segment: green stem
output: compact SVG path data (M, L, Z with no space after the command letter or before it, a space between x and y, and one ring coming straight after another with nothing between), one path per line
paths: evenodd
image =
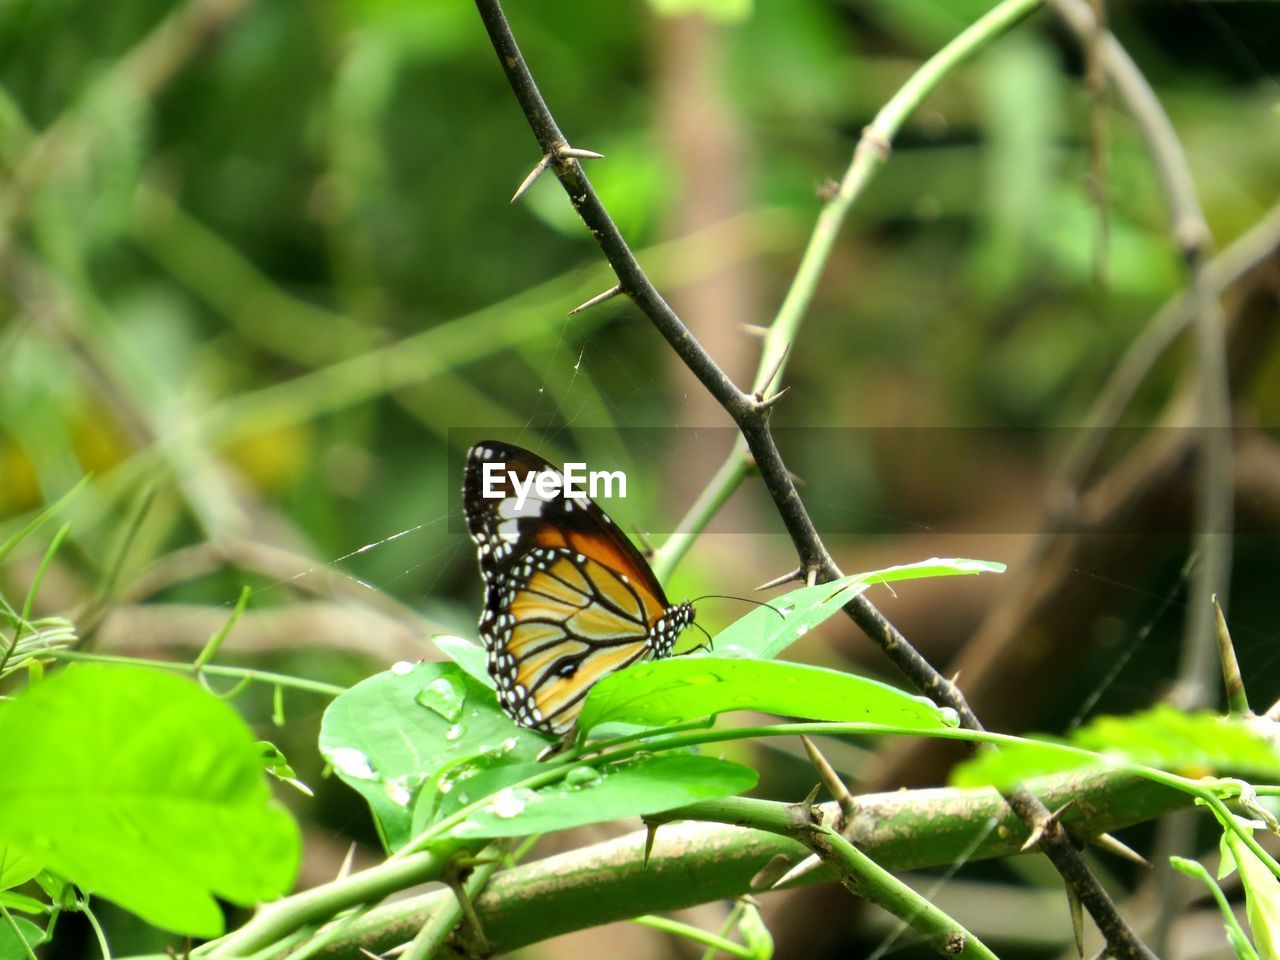
M192 674L201 673L206 675L232 677L290 688L332 697L338 696L346 691L345 687L314 680L250 668L220 665L207 665L199 667L192 663L169 661L76 651L50 649L44 654L52 659L63 661L132 665Z
M588 926L629 919L641 912L663 913L746 893L761 867L777 855L794 862L806 850L783 835L706 824L663 826L651 862L643 863L643 832L498 872L476 905L490 943L500 954ZM982 859L1017 855L1026 829L995 790L941 788L861 797L850 839L887 869L902 870L955 863L957 859ZM1075 836L1085 838L1144 821L1184 805L1185 792L1168 790L1118 771L1092 770L1045 778L1035 783L1036 794L1052 810L1074 798L1076 804L1063 816ZM438 912L456 907L451 891L437 891L376 906L345 927L341 941L332 944L319 955L325 958L359 958L361 947L378 954L404 943ZM672 820L688 815L716 821L707 803L671 813ZM826 867L800 881L808 884L832 878ZM766 816L778 807L764 801L737 800L760 805ZM677 839L666 845L661 838L673 834Z
M104 932L96 916L90 907L86 896L79 906L89 923L95 935L101 952L102 960L112 960L112 955Z
M926 61L884 106L863 133L855 149L853 159L834 196L823 209L784 301L766 335L760 368L753 389L762 390L768 377L785 368L787 353L813 297L842 224L854 202L887 159L893 141L907 119L960 65L1039 8L1042 0L1004 0Z
M1223 916L1226 927L1234 933L1233 945L1238 952L1239 960L1259 960L1258 955L1237 920L1230 904L1218 884L1203 865L1197 861L1179 857L1171 857L1170 862L1173 867L1186 875L1199 879L1209 890L1216 902Z
M437 955L447 939L464 916L463 904L456 890L450 905L432 915L420 929L411 942L408 949L402 954L402 960L429 960ZM477 867L462 885L463 894L473 902L502 864L500 855L503 851L501 845L492 845L487 851L493 858ZM480 925L472 907L469 915L478 930Z
M697 927L667 918L653 915L643 915L634 918L631 922L706 945L713 951L717 951L748 960L754 955L753 951L722 936L716 935Z
M895 877L831 828L815 824L793 835L807 846L820 858L838 871L842 884L854 894L870 900L893 914L921 935L934 950L944 955L977 960L997 960L996 955L971 933L930 901Z
M414 885L439 879L446 867L450 851L427 851L398 859L391 859L380 865L312 889L264 909L240 929L193 952L197 956L227 960L244 957L278 942L305 926L326 921L342 911L362 904L380 900L390 894Z

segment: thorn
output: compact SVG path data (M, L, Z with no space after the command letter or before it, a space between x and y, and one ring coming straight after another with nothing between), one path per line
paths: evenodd
M819 869L823 865L820 857L815 854L807 857L798 864L787 871L780 877L768 886L768 890L776 889L799 879Z
M560 159L604 159L604 154L589 150L572 147L566 144L558 149L557 154Z
M753 324L744 324L741 325L743 332L747 333L748 335L762 339L768 334L769 328L765 326Z
M757 393L752 396L754 412L766 414L770 412L790 391L791 387L788 385L770 396L764 397L761 393Z
M1220 657L1230 714L1234 716L1251 716L1242 676L1229 632L1221 606L1215 593L1211 599L1215 609Z
M656 837L659 823L651 821L645 821L646 831L643 858L643 864L646 869L648 865Z
M1020 852L1027 852L1035 848L1049 831L1056 828L1062 815L1074 804L1075 800L1071 799L1054 811L1046 818L1035 826L1031 833L1020 849Z
M805 577L806 585L811 587L816 585L819 572L819 567L816 565L809 565L805 571Z
M510 202L515 203L533 184L547 168L551 162L552 156L548 154L544 156L522 182L512 197Z
M824 182L817 187L816 193L819 199L825 202L829 202L834 199L839 195L840 183L832 178L827 178Z
M622 289L621 284L618 284L591 298L569 311L567 315L572 316L598 305L622 293Z
M804 576L803 570L799 567L791 571L765 583L755 588L756 591L762 591L775 588L791 582L802 580Z
M1092 838L1088 841L1100 849L1148 868L1152 868L1152 864L1140 854L1109 833L1103 833Z
M335 880L343 880L350 874L353 863L357 845L354 841L349 847L336 875Z
M810 827L822 824L824 818L822 809L814 807L814 802L822 787L822 783L817 783L803 800L796 804L792 805L792 811L799 814L802 821L798 826Z
M958 670L950 677L949 682L952 686L957 686L960 677L962 672L961 670Z
M839 805L841 816L837 825L837 830L843 830L852 820L857 811L857 804L854 797L823 755L809 737L801 735L801 740L811 761L817 770L824 785Z
M1084 928L1082 902L1071 887L1067 886L1066 891L1072 923L1075 944L1078 956L1084 958Z
M756 392L757 399L763 401L765 393L777 377L781 370L789 354L791 347L790 343L787 343L780 354L775 361L768 375L764 378Z

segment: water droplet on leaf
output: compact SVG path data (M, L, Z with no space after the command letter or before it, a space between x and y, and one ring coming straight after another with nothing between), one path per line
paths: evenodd
M494 815L500 818L509 819L516 817L524 811L526 804L513 788L507 787L495 794L489 806Z
M342 747L330 751L328 757L329 761L340 774L357 779L371 780L376 779L376 775L366 755L354 748Z
M412 672L414 668L413 664L406 661L398 661L392 664L390 669L392 673L398 676L403 676Z
M432 710L450 722L456 721L461 711L465 693L452 676L441 676L434 680L421 690L416 698L416 702Z
M407 808L411 800L411 794L403 782L399 778L385 782L384 791L390 800L399 806Z

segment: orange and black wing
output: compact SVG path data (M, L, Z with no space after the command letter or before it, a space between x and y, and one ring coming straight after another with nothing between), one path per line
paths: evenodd
M523 484L529 475L556 469L532 452L505 443L483 442L468 453L464 483L464 505L469 531L476 543L487 595L479 629L502 706L518 724L559 735L571 728L588 690L600 678L649 654L668 656L676 635L687 622L684 605L671 609L647 562L598 505L585 496L540 498L534 486L521 504L511 474ZM491 483L486 497L484 469L486 463L501 463L500 480Z

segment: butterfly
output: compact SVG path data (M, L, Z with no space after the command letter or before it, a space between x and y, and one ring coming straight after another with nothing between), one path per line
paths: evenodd
M515 445L486 440L469 449L464 470L463 504L469 533L477 545L486 598L478 627L501 706L518 725L557 736L571 730L591 686L603 677L645 657L668 658L679 635L696 617L692 603L670 604L648 563L610 517L586 495L542 496L533 480L540 473L562 474L540 456Z

